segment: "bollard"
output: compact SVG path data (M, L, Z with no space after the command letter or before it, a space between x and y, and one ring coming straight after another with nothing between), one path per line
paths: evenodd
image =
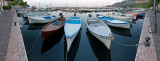
M14 26L17 26L16 23L17 22L14 22Z
M147 37L145 38L146 42L145 43L145 47L149 47L150 45L150 41L149 43L150 37Z

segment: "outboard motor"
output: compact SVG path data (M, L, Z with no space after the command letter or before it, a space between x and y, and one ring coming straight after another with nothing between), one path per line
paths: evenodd
M96 14L96 16L99 16L99 14Z
M74 16L76 16L76 12L75 11Z
M63 14L61 13L58 15L61 16L63 19Z
M92 15L90 14L87 15L90 17L92 17Z

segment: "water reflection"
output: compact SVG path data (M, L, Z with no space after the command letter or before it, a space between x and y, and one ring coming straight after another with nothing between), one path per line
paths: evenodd
M77 35L72 44L68 53L67 52L67 47L66 38L64 38L64 42L65 40L64 44L64 48L65 52L64 50L65 61L74 61L74 59L76 55L79 45L81 37L81 31L79 31L78 35Z
M117 34L120 35L130 37L132 36L130 30L131 29L126 29L113 27L109 26L112 32Z
M108 50L102 42L101 42L96 38L87 30L86 34L87 34L88 39L92 49L98 60L99 61L111 61L111 57L110 50Z
M43 41L43 42L41 50L41 54L42 54L46 52L55 46L62 38L64 34L64 29L60 29L60 30L53 34L49 37Z
M28 30L38 30L43 28L46 24L29 24L28 26Z

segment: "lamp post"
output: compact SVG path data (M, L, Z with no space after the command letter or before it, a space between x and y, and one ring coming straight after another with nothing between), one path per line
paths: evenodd
M153 17L154 22L154 26L153 33L157 33L157 29L155 28L157 28L156 23L156 0L154 0L154 11L153 15L154 19Z

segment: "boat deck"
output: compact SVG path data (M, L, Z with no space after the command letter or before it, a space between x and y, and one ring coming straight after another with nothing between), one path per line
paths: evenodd
M47 26L46 27L43 31L47 31L56 30L63 26L63 24L64 26L63 21L58 22L57 24L53 25L51 24Z
M106 36L108 36L110 32L109 30L110 30L107 26L96 19L88 19L88 25L90 28L91 30L92 28L92 31L99 35ZM102 31L102 30L106 30L107 31Z

